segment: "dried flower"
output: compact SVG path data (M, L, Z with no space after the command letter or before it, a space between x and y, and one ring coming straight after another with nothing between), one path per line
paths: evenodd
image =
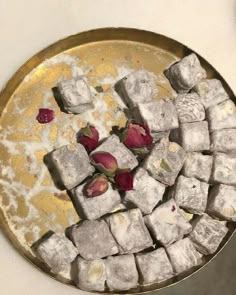
M123 142L128 148L133 149L143 148L151 146L153 139L150 133L150 131L147 125L143 123L143 124L134 123L130 122L127 126L124 132L123 137L124 138Z
M106 177L102 175L98 175L94 177L91 182L88 183L85 188L85 193L88 198L91 198L99 196L105 193L108 189L108 181Z
M119 171L115 177L115 181L117 188L124 191L128 191L133 189L133 176L130 171Z
M99 134L97 130L94 126L90 126L88 123L88 125L80 130L78 137L78 141L84 146L88 153L89 152L90 152L96 148L99 144Z
M114 176L115 173L118 167L117 161L115 157L109 153L108 152L104 152L100 151L102 152L96 152L94 153L90 156L92 164L101 172L108 176Z
M50 109L46 108L41 108L40 107L39 112L36 118L39 123L43 124L51 122L54 118L55 116L54 111Z

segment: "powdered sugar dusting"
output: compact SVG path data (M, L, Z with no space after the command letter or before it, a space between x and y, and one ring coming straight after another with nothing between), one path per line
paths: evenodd
M50 195L56 194L60 195L61 191L51 182L51 177L46 166L42 163L43 156L55 149L64 145L76 142L76 135L80 128L84 126L87 121L96 126L99 132L101 140L109 135L109 127L111 128L113 124L112 119L108 120L101 115L109 112L109 105L103 100L105 93L97 93L93 87L90 88L94 98L94 109L83 114L79 115L75 115L57 112L55 120L51 123L45 125L35 133L35 129L32 125L35 119L34 117L25 116L27 108L21 106L22 97L18 96L13 99L13 114L17 114L21 115L21 124L25 124L25 128L14 126L1 127L0 139L2 145L10 155L19 157L23 151L24 165L16 171L14 166L10 160L1 164L2 168L1 175L4 177L0 181L5 196L7 196L7 204L4 204L3 199L0 200L0 206L3 208L11 230L16 234L19 241L23 245L30 251L29 245L26 238L27 233L31 232L31 240L34 241L38 240L42 234L41 228L37 224L43 213L34 205L35 199L40 203L40 197L35 198L46 192ZM37 69L44 67L50 68L60 64L66 65L70 68L72 77L83 76L87 74L92 68L92 66L79 66L79 58L64 54L59 55L47 60L25 77L24 83L31 81L31 78L37 73ZM40 107L46 108L55 109L55 101L51 89L42 90ZM97 84L113 84L119 79L134 70L122 67L117 67L118 77L105 77L97 82ZM57 215L53 212L46 217L48 221L46 228L58 231L63 231L64 227L57 222ZM119 105L115 113L115 117L118 121L122 113L124 105L120 98L111 86L110 93L114 97L114 101ZM35 180L32 186L19 181L17 172L25 173L35 176ZM17 214L9 214L6 212L17 212L20 200L23 196L27 212L21 216ZM74 208L68 216L67 224L70 225L76 222ZM11 135L19 132L23 132L22 139L13 140ZM63 75L57 77L57 81L64 79ZM38 159L38 154L41 154L41 160ZM35 136L38 140L30 140ZM93 115L97 112L98 116ZM46 179L47 185L44 184ZM52 132L55 128L56 132Z
M4 195L0 200L0 207L2 208L10 228L14 233L21 244L29 251L32 243L40 238L43 233L50 229L59 232L64 231L64 228L77 222L78 217L73 207L72 203L56 197L62 195L66 198L66 193L58 189L54 184L48 170L43 161L45 155L55 149L64 145L76 142L76 133L88 123L96 126L101 139L108 137L113 125L124 126L126 121L124 113L125 104L114 89L114 83L136 70L133 66L125 66L115 61L112 65L115 71L111 74L105 73L96 77L89 75L97 65L87 64L80 56L63 53L46 60L24 77L23 83L25 90L17 89L13 98L2 113L0 124L0 146L5 153L0 160L1 168L0 186ZM80 115L69 114L61 112L56 102L51 88L56 86L57 82L71 77L75 78L79 76L86 77L93 96L94 109L88 111ZM37 123L35 119L39 108L48 108L54 110L55 118L51 123L43 125ZM37 84L37 77L41 78L53 72L49 85L45 78ZM166 84L163 76L156 76L160 84ZM93 86L97 85L103 87L103 91L98 93ZM9 123L8 118L10 112L13 119ZM54 69L62 69L61 72Z
M58 55L57 55L49 59L46 59L43 64L44 66L49 67L63 63L69 66L73 66L78 63L79 60L78 57L76 57L63 53Z

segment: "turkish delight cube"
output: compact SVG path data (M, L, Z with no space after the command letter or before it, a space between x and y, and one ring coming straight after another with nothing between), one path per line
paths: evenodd
M195 84L194 90L200 97L203 104L206 109L212 106L220 103L230 98L222 85L221 81L217 79L206 79L199 82L196 86Z
M173 199L170 200L157 207L150 215L146 215L144 218L146 224L155 239L160 242L164 246L168 246L174 242L178 240L183 238L183 236L187 234L191 231L192 227L190 223L186 220L180 212L179 207Z
M184 123L202 121L205 119L205 110L203 105L199 97L196 93L190 93L188 94L182 94L178 95L174 101L178 116L180 123Z
M137 166L138 166L138 162L136 158L130 150L122 143L120 141L119 137L113 134L109 137L98 147L92 153L100 151L107 152L111 153L116 159L118 164L119 169L126 169L128 168L132 170L133 169Z
M78 143L79 144L74 144L63 146L55 150L49 154L53 165L56 169L64 186L68 189L72 189L83 181L87 177L91 175L95 170L93 166L90 163L88 155L85 149L82 145Z
M157 93L156 77L154 74L144 70L138 70L129 74L116 83L115 88L116 90L124 101L129 107L134 107L139 103L144 103L151 102L153 98Z
M181 273L188 270L193 267L198 265L201 264L202 260L202 254L198 252L189 238L188 237L183 239L182 239L171 245L166 249L168 255L172 264L173 268L177 274Z
M165 190L165 186L150 176L146 170L142 168L139 168L136 173L134 177L134 179L133 190L127 191L125 195L125 200L132 203L138 207L142 212L143 214L147 214L151 213L153 209L162 199Z
M167 69L165 73L167 78L168 78L173 88L179 93L186 93L204 78L206 78L206 72L202 67L196 54L192 53L192 54L188 55L178 62L171 65L169 69Z
M69 239L66 238L64 234L56 233L52 233L50 236L44 239L42 239L34 250L36 254L42 261L48 265L52 272L57 273L70 270L71 262L75 259L78 254L78 250Z
M208 124L205 120L200 122L186 123L180 125L181 146L185 149L185 151L191 152L196 151L205 151L209 150L210 146L209 132L208 128Z
M182 167L185 157L185 152L182 147L177 144L178 143L170 142L164 138L160 142L155 144L151 152L144 162L144 168L149 172L152 177L166 185L173 185L178 174Z
M236 126L236 108L234 102L229 99L221 103L208 108L206 112L209 124L209 128L211 131L229 128L235 128Z
M136 261L137 267L141 276L142 284L149 284L157 282L161 282L173 277L173 269L168 257L164 248L160 248L158 249L148 253L138 254L136 256Z
M202 214L205 212L207 204L208 194L209 184L200 181L195 178L188 178L182 175L178 177L177 182L175 186L175 191L174 196L175 200L180 207L187 210L189 212L195 214Z
M110 212L119 204L120 204L121 200L119 193L117 190L113 190L112 186L109 183L108 189L106 192L96 197L87 197L84 191L86 184L84 184L75 188L73 192L72 193L72 199L75 206L78 211L82 210L83 213L86 218L87 219L91 220L96 219Z
M104 220L85 220L76 225L72 227L71 232L71 237L74 243L79 250L80 254L84 259L89 260L93 260L116 254L118 253L117 245L110 231L109 230L108 226Z
M227 233L228 232L228 228L223 224L219 221L212 218L206 214L204 214L196 219L193 224L193 230L189 236L191 240L194 244L197 250L203 254L208 255L208 254L212 254L216 251L220 244L223 239Z
M224 153L230 152L236 153L236 129L224 129L222 130L218 130L214 131L210 134L211 144L211 151L226 152Z
M209 213L212 214L217 217L223 218L223 219L236 222L236 188L228 185L221 184L219 185L214 186L210 193L209 199L208 210Z
M156 132L166 131L177 128L179 126L177 112L175 107L173 103L170 99L166 100L162 99L163 100L155 101L143 104L139 103L135 114L135 115L138 120L145 121L151 131Z
M98 259L90 261L84 260L83 258L79 257L77 259L77 269L76 280L75 282L78 287L83 290L88 291L104 291L105 287L106 273L105 265L105 261L101 259Z
M73 113L77 114L82 113L94 107L92 99L92 95L89 87L84 77L80 77L69 80L65 80L58 83L58 87L64 107L65 110L69 113Z
M134 256L133 254L129 254L127 255L111 256L106 259L106 271L107 283L108 287L111 291L116 290L128 290L137 286L138 282L138 273L135 262Z
M169 139L170 131L162 131L160 132L151 132L151 136L153 137L153 142L160 142L161 139L166 138L164 139Z
M225 153L215 153L213 159L212 179L214 182L226 184L231 185L236 185L236 156L224 154Z
M182 171L183 175L190 178L194 177L202 181L208 182L210 178L213 162L213 157L209 155L203 155L202 153L198 152L188 152L186 156Z
M119 246L120 253L135 253L152 246L153 242L151 237L145 225L140 209L132 209L125 212L120 212L110 215L107 219L108 224L112 234Z

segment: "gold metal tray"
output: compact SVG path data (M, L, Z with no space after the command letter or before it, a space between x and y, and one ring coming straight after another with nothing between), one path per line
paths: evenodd
M77 223L79 219L66 192L58 190L54 185L47 169L43 162L44 155L56 147L74 141L76 132L89 121L99 127L102 136L107 136L113 125L125 126L126 118L120 106L120 101L112 87L113 83L132 70L142 68L155 73L158 77L159 93L157 99L164 96L173 97L175 94L163 74L163 70L176 60L188 54L193 51L178 42L161 35L150 32L123 28L105 28L82 33L67 38L52 45L35 55L22 66L10 80L0 94L0 161L1 165L0 190L0 221L1 227L16 249L37 267L47 274L68 285L74 285L65 275L55 275L35 257L31 250L30 246L46 232L50 229L59 232L64 231L70 224ZM74 76L86 73L90 84L100 90L96 95L96 108L87 115L70 115L62 113L53 95L52 89L60 79ZM207 256L203 265L161 284L156 284L131 290L130 293L136 293L159 289L173 284L182 280L195 272L217 255ZM56 118L51 124L41 125L35 120L39 107L47 107L53 109L56 114ZM233 99L233 93L224 80L210 64L200 57L202 63L207 72L209 77L217 77L222 81L229 94ZM235 225L229 222L229 232L220 247L221 250L235 231Z

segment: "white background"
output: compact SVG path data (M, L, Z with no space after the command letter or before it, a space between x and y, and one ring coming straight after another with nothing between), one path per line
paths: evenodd
M75 33L94 28L114 26L132 27L155 31L178 40L196 51L204 57L219 71L236 93L236 0L230 0L96 0L0 0L0 89L21 64L38 51L59 39ZM15 251L0 232L0 294L13 295L33 295L51 294L63 295L84 293L65 286L49 278L34 268ZM234 294L225 290L225 295ZM214 293L204 293L210 295Z

